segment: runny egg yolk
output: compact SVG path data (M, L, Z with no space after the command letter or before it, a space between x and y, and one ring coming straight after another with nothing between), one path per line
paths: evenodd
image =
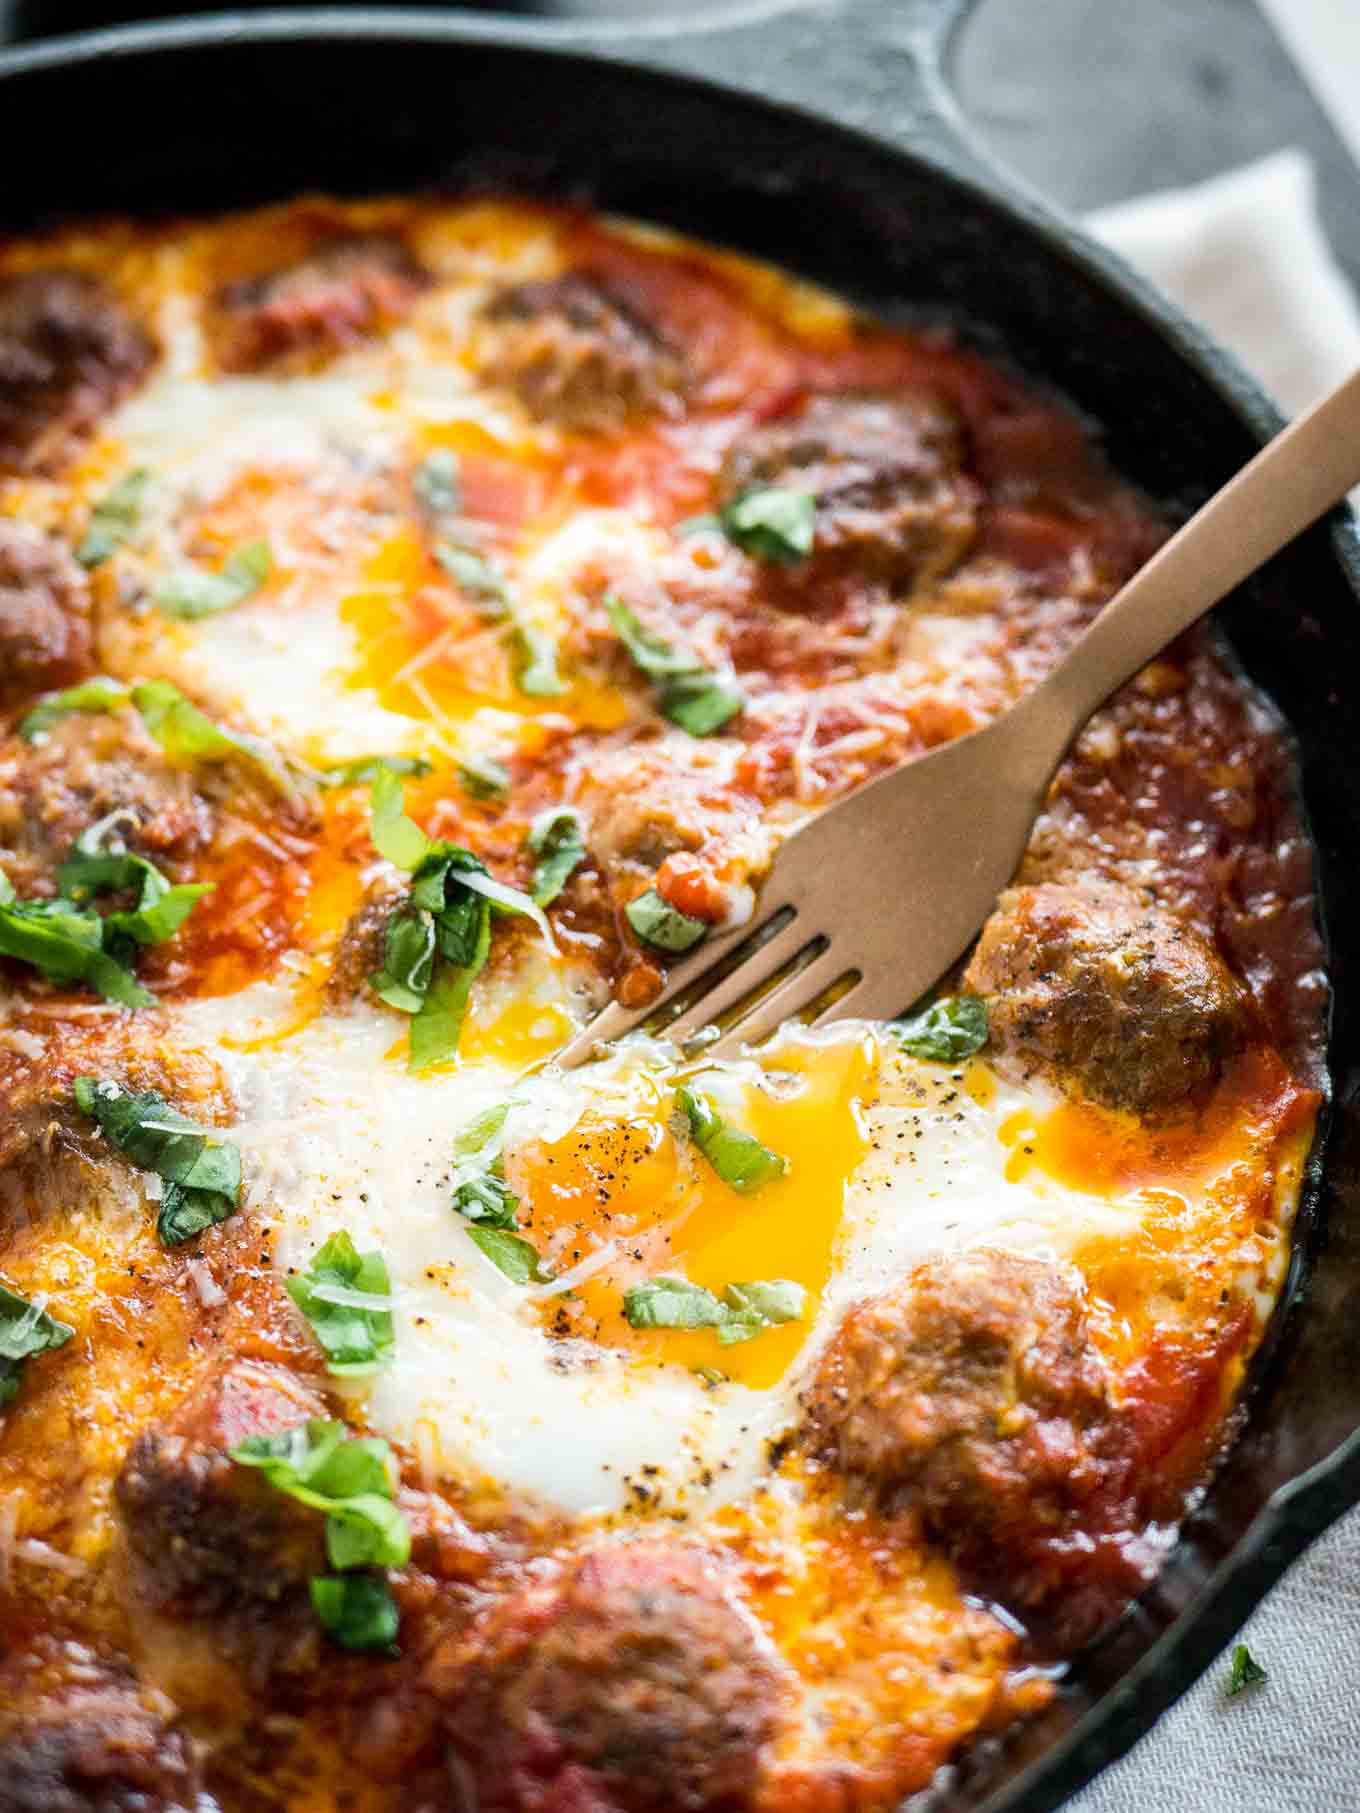
M777 1384L811 1329L832 1269L848 1182L868 1149L861 1111L876 1079L877 1053L873 1036L851 1026L819 1039L791 1036L768 1054L759 1073L746 1064L715 1087L713 1097L724 1119L787 1161L785 1175L745 1195L728 1186L677 1126L673 1082L654 1076L640 1081L625 1111L607 1116L587 1110L565 1136L523 1147L507 1161L508 1180L521 1198L521 1228L573 1290L545 1298L544 1319L552 1334L590 1339L652 1361L709 1370L756 1389ZM624 1292L662 1276L679 1276L720 1296L729 1284L780 1279L798 1283L808 1295L800 1320L766 1329L747 1341L723 1345L713 1329L633 1329L624 1317Z
M413 528L404 528L389 537L365 565L358 585L341 605L341 617L356 633L360 656L347 678L351 686L373 689L384 709L455 732L487 706L531 720L546 713L568 714L579 726L609 730L626 721L627 705L616 691L592 677L561 671L566 689L561 695L530 696L516 687L506 622L479 614L476 600L465 598L449 580Z

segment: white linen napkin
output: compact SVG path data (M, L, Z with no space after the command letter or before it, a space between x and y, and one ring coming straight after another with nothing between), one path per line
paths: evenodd
M1229 1658L1223 1657L1127 1756L1073 1800L1067 1813L1358 1813L1360 1790L1360 1515L1357 1510L1322 1537L1287 1574L1249 1621L1241 1636L1270 1679L1232 1699L1225 1695ZM1323 236L1316 212L1312 163L1299 151L1287 150L1193 188L1137 199L1104 210L1089 219L1090 228L1226 342L1289 413L1297 413L1360 364L1360 309Z

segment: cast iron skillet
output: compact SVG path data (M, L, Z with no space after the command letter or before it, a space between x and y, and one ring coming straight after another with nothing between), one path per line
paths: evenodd
M838 13L833 6L728 10L718 29L669 35L407 12L260 13L104 33L0 57L0 225L20 231L72 213L217 209L309 190L392 191L484 178L577 195L781 262L885 312L958 316L1105 425L1112 460L1175 513L1203 499L1279 424L1274 408L1219 349L1113 260L998 174L969 142L940 76L940 57L971 0L862 0ZM950 1813L1047 1813L1131 1744L1202 1671L1303 1546L1360 1495L1360 936L1353 904L1360 881L1360 744L1345 680L1360 669L1360 547L1349 519L1301 541L1220 613L1238 658L1295 727L1335 986L1331 1110L1312 1169L1287 1296L1254 1373L1245 1427L1154 1586L1110 1634L1075 1662L1056 1706L1010 1739L966 1760L937 1794ZM878 123L877 138L831 122L827 110ZM804 112L757 96L816 103Z

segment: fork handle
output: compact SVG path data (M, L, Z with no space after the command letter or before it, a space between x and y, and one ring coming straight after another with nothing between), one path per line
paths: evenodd
M1067 656L1036 691L1050 708L1060 703L1069 737L1107 697L1181 633L1360 483L1360 374L1358 370L1275 438L1173 535L1103 609Z

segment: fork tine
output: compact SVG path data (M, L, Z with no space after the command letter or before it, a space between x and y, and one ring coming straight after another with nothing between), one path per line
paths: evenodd
M704 1055L732 1056L744 1045L756 1045L848 973L853 973L854 965L835 946L828 946L803 968L784 979L753 1007L750 1012L725 1030L720 1038L707 1048Z
M790 909L777 901L761 909L757 923L746 923L711 937L669 971L661 995L642 1008L628 1008L612 1000L554 1058L562 1068L573 1068L595 1055L599 1045L616 1041L660 1014L673 1001L753 938L758 938L775 919ZM669 1037L672 1030L669 1024L661 1030ZM745 972L746 962L738 970ZM752 958L762 953L753 951Z
M664 1031L667 1038L681 1044L701 1027L715 1021L728 1009L765 984L807 947L816 944L818 935L804 926L796 913L784 927L690 1004Z

